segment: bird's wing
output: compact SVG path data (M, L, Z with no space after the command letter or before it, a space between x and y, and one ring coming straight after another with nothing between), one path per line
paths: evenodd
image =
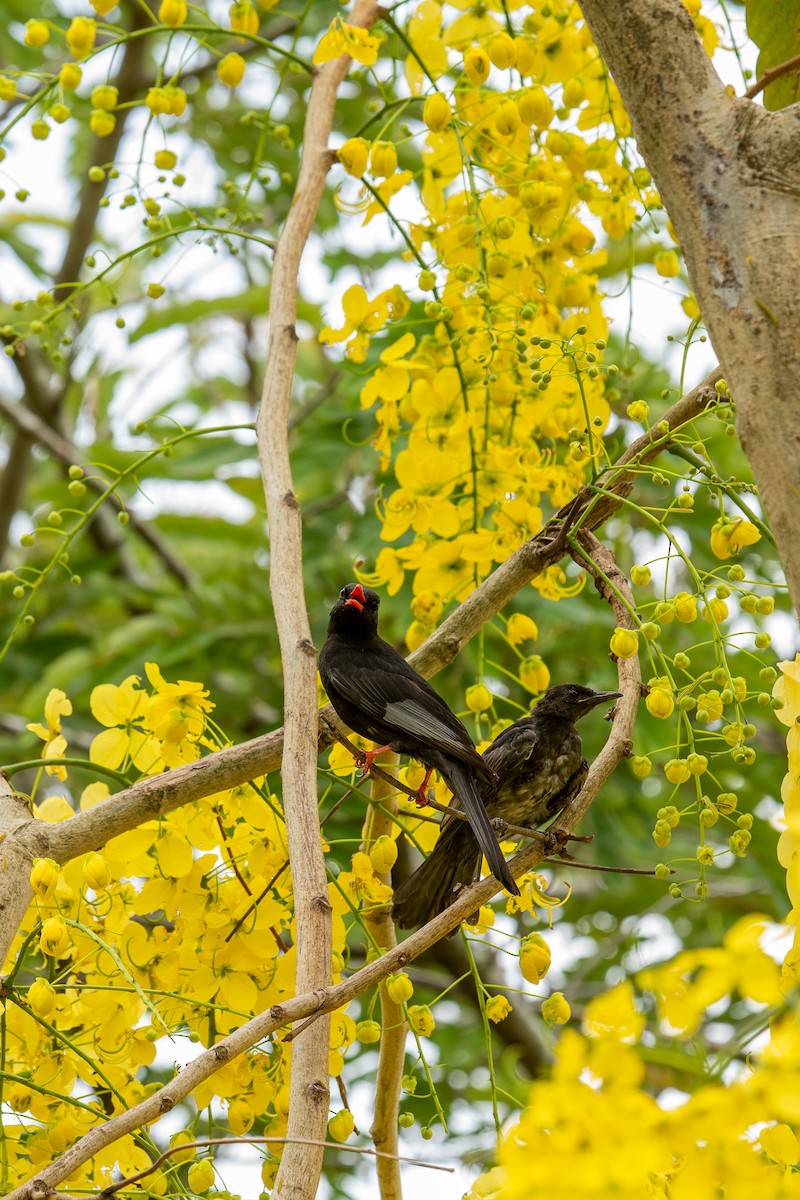
M327 665L327 672L337 690L351 703L371 718L401 735L409 736L445 754L467 762L481 761L464 726L434 689L397 655L402 666L385 656L374 662L360 663L352 669L345 669L338 661Z
M500 733L484 753L484 760L492 770L503 778L510 778L527 767L541 749L535 721L524 718Z

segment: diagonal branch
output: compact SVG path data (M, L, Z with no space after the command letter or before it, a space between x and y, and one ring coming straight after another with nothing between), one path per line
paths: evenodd
M81 461L81 454L78 448L44 421L33 411L24 405L9 403L0 395L0 413L15 425L18 431L38 442L49 451L53 458L67 466L83 464L86 474L85 485L99 494L107 491L105 483L91 475L91 469ZM148 523L140 519L135 512L128 511L129 525L154 552L161 561L166 571L174 577L183 588L191 590L193 586L192 576L185 565L176 557L157 531ZM114 535L113 549L118 550L124 540L113 528L108 531ZM115 494L113 500L121 510L123 506Z

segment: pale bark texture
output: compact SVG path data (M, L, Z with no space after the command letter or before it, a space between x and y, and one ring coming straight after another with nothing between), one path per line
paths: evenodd
M758 485L796 609L800 611L800 342L797 337L800 255L800 104L771 114L752 100L729 95L698 39L690 15L679 0L579 0L583 14L627 106L637 143L671 218L686 259L690 282L737 407L737 429Z
M398 1149L398 1122L401 1082L405 1059L406 1025L402 1008L390 997L384 981L380 986L380 1012L382 1031L372 1124L370 1132L375 1148L381 1154L375 1159L381 1200L403 1200ZM371 784L371 796L374 803L382 808L370 807L363 829L363 848L367 853L381 835L392 836L396 829L392 814L397 813L397 793L385 781L375 778ZM396 932L389 905L365 912L365 924L378 946L384 951L397 947ZM381 766L390 770L398 764L398 755L386 752L378 761ZM376 872L383 883L391 886L391 871L384 873Z
M296 991L307 992L330 985L332 944L330 908L317 805L316 770L318 735L318 708L316 686L316 658L305 601L302 562L302 518L293 486L288 445L289 410L297 347L296 323L298 275L301 257L316 218L332 157L328 145L338 88L352 61L343 55L317 69L308 102L301 162L295 196L276 248L270 291L268 357L261 406L256 424L260 464L267 505L270 540L270 587L281 652L284 681L284 747L281 771L283 802L292 875L297 945ZM273 1190L283 1200L312 1200L318 1189L329 1110L328 1042L330 1021L326 1018L296 1045L292 1057L287 1143ZM348 19L352 25L370 26L378 12L372 0L360 0Z

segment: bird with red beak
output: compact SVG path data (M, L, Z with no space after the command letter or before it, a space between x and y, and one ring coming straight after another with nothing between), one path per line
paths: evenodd
M324 688L337 714L351 730L377 743L382 749L389 748L422 762L429 771L420 790L422 802L427 779L435 768L463 807L477 844L494 876L512 895L520 894L491 825L481 793L481 785L494 785L497 777L478 754L466 728L432 686L390 645L378 635L379 594L357 583L346 584L330 614L327 639L319 655L319 668ZM367 768L380 750L367 753Z

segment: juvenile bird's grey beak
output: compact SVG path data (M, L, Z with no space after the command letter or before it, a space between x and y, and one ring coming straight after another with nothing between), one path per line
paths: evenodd
M591 708L599 705L605 702L609 702L621 697L622 693L618 691L607 691L598 693L584 701L587 707Z

